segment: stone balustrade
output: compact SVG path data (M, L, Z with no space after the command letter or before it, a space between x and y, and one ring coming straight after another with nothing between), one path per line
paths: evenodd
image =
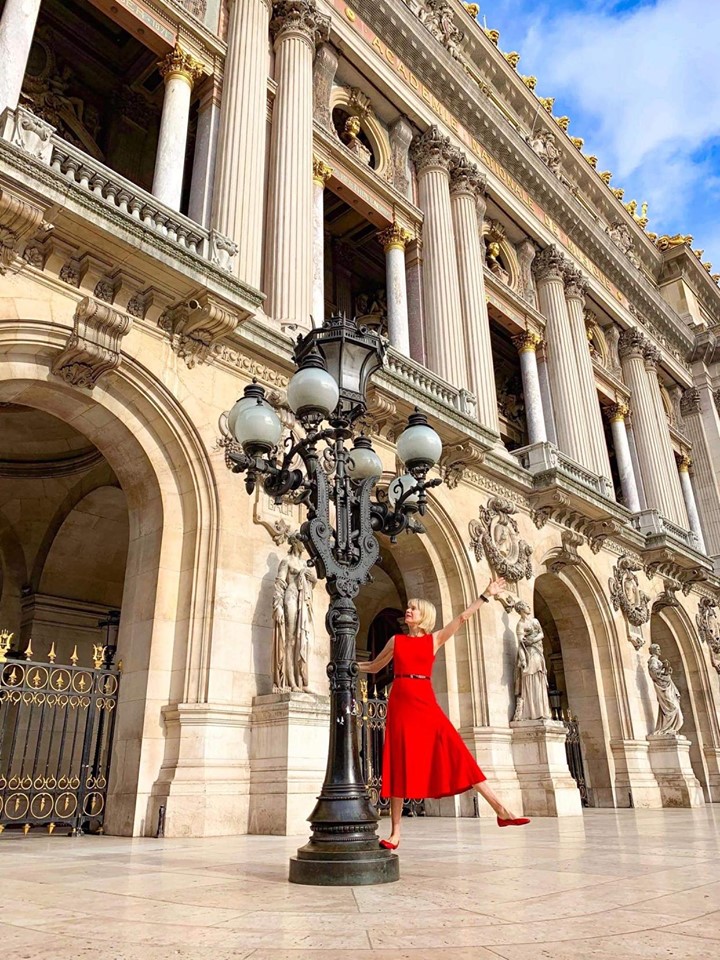
M393 377L442 405L453 408L459 413L471 418L475 418L476 408L476 397L465 389L455 387L420 364L390 348L387 355L386 369Z
M6 110L0 119L0 137L27 153L35 160L47 166L60 177L102 201L114 210L133 221L142 223L146 229L223 270L230 273L237 247L233 241L215 231L207 229L160 202L152 195L57 135L53 127L20 106L16 111Z
M561 475L565 476L596 494L606 498L611 498L606 479L591 472L563 453L553 444L549 442L540 442L513 451L513 455L517 458L521 466L535 476L551 471L556 471Z

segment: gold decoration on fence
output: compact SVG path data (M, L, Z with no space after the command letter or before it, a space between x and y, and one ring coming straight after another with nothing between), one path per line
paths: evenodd
M93 644L93 655L92 657L95 669L99 669L103 666L105 647L101 644Z
M73 653L70 658L72 664L75 666L77 665L79 659L77 649L77 644L75 644L74 648Z
M6 662L8 652L9 652L14 634L6 630L2 630L0 633L0 663Z
M32 660L34 653L32 649L32 640L28 638L28 641L25 652L25 658L27 661Z
M48 655L48 663L54 664L56 659L55 642L53 641L50 648Z

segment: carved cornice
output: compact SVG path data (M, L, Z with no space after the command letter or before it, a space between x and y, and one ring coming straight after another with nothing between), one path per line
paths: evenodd
M699 388L693 387L683 391L680 402L681 414L683 418L700 413L701 405Z
M551 244L536 255L532 264L532 270L537 282L556 280L564 281L564 273L568 262L564 256L554 244Z
M78 303L73 320L73 330L66 343L52 364L52 373L72 385L92 390L101 376L120 366L120 343L129 331L132 324L132 318L111 305L87 296Z
M21 268L25 262L22 257L26 244L42 228L44 212L42 208L19 197L4 188L0 188L0 274L4 274L9 270L15 271Z
M172 349L191 367L208 359L214 345L225 337L234 332L240 321L239 314L228 302L222 301L205 291L195 298L191 298L165 310L159 320L159 326L170 335Z
M643 352L643 356L647 370L656 370L661 358L661 354L659 349L647 341Z
M316 44L329 40L331 18L318 12L315 0L280 0L273 4L273 15L269 27L272 38L276 44L291 35L300 35L315 48Z
M457 155L455 150L452 146L449 137L442 134L436 125L432 125L425 131L414 138L410 146L410 158L414 164L418 173L421 174L430 169L442 169L448 172Z

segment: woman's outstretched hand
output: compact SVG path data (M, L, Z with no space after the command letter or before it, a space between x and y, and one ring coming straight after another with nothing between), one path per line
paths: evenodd
M483 593L485 595L491 597L496 597L504 591L506 587L506 580L502 577L490 580Z

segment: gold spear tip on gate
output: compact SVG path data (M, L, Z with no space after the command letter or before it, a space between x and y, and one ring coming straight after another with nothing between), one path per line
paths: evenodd
M31 660L34 654L32 648L32 640L33 639L29 638L25 652L25 660Z
M23 834L26 835L30 832L31 828L31 824L27 823L26 822L23 826Z
M48 662L55 663L56 657L55 644L53 640L48 655Z
M100 669L103 665L104 656L104 652L105 648L102 644L94 643L93 646L93 661L95 669Z
M73 666L76 666L78 662L77 644L75 644L73 652L70 659Z
M48 823L47 828L49 836L50 834L51 836L55 829L55 823Z

